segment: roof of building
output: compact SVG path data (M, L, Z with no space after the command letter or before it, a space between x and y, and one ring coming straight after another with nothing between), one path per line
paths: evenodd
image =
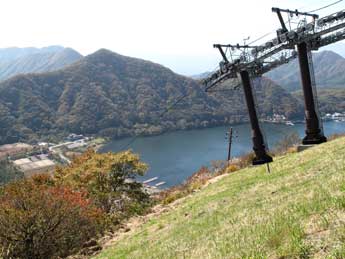
M15 160L13 163L16 165L21 165L33 162L28 158L23 158L21 159Z
M20 170L25 171L23 172L34 170L38 170L46 168L55 166L55 165L54 161L51 160L46 157L42 156L32 156L34 157L19 159L14 161L13 163L17 166L18 166Z
M0 152L7 152L14 149L31 149L32 147L31 145L23 143L15 143L13 144L9 144L1 145L0 148Z

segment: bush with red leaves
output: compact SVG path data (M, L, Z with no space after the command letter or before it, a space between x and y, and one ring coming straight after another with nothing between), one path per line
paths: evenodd
M47 184L46 179L37 179L33 180L24 180L10 184L4 187L0 195L0 257L5 259L10 258L58 258L65 257L78 251L86 241L102 232L103 228L103 212L93 205L92 201L88 199L86 193L79 191L75 191L70 188L62 186L55 186Z

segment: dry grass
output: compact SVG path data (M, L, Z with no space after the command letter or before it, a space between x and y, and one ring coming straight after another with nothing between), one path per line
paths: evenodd
M200 170L191 176L182 184L168 189L161 192L157 194L156 199L160 203L164 204L165 205L170 203L176 200L186 196L202 188L209 180L215 176L215 174L210 171L207 167L202 167Z

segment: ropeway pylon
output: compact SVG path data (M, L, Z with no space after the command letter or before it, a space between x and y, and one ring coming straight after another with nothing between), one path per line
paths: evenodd
M272 8L272 11L277 13L282 27L277 30L277 37L258 46L254 46L234 44L226 44L228 45L217 44L213 46L220 51L223 59L220 63L221 68L202 81L206 91L229 79L236 78L240 75L245 92L248 111L250 115L253 135L253 149L257 157L264 157L264 159L254 159L253 164L259 161L269 162L273 160L267 158L266 147L260 139L262 135L260 128L257 124L258 120L254 103L252 103L250 95L254 95L253 94L250 78L260 77L265 73L298 57L300 66L302 87L304 95L306 120L306 135L302 142L306 144L316 144L324 142L327 140L323 133L322 123L319 116L317 98L314 75L311 56L311 50L317 50L321 47L328 45L341 40L345 39L345 10L321 18L316 14L312 14L295 10ZM290 15L302 16L312 18L311 22L307 23L305 18L301 26L289 31L285 25L282 15L282 13L287 13ZM232 53L230 61L225 54L224 48L233 51L239 50L240 54L234 59Z

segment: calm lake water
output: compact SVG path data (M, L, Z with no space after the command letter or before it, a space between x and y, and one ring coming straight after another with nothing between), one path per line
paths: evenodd
M194 130L173 132L164 134L157 136L138 138L129 146L134 152L140 154L142 160L149 164L150 168L146 175L138 180L143 180L155 177L160 178L155 183L162 181L167 182L163 187L169 187L183 182L189 176L198 170L202 165L209 166L212 160L226 160L227 154L227 142L225 135L230 126L222 126L222 127ZM269 147L272 149L275 145L283 136L296 132L303 138L305 124L297 124L293 126L289 126L280 124L267 124L262 124ZM233 139L232 152L232 156L239 156L252 151L251 133L249 124L241 124L232 126L237 137ZM324 129L326 136L336 133L345 133L345 122L324 122ZM130 138L110 142L101 149L100 152L114 151L118 151L130 141Z

